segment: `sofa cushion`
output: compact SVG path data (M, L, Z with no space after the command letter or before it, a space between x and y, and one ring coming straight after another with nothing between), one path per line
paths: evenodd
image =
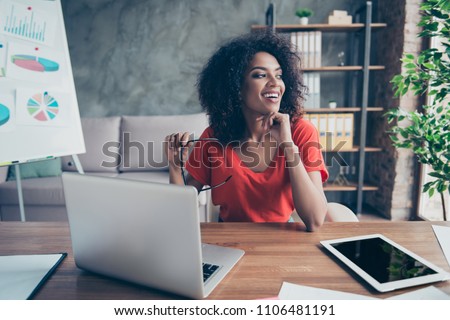
M135 180L151 182L162 183L169 183L169 175L168 171L148 171L146 172L124 172L118 175L118 178L122 179Z
M118 167L120 159L119 153L120 133L121 117L104 117L102 118L82 118L81 120L82 126L86 149L86 153L78 156L84 171L109 172L118 172ZM71 156L63 157L62 169L65 171L77 171Z
M51 206L65 205L65 202L63 190L62 180L60 176L56 177L31 178L21 181L24 204L26 205ZM8 181L0 184L0 205L18 205L18 194L16 181ZM89 175L94 175L110 177L117 177L119 173L109 172L89 172Z
M55 206L39 205L26 205L24 209L25 217L26 221L68 221L66 210L65 206L61 206L59 205ZM20 210L19 206L15 205L2 205L0 208L0 215L2 221L20 221Z
M0 167L0 183L4 182L5 181L6 181L8 175L9 167L10 166L2 166L4 167Z
M125 116L122 118L121 135L121 149L122 159L120 167L120 172L133 171L167 170L168 164L164 151L164 142L167 135L178 132L189 132L194 134L194 136L199 136L209 124L205 113L198 113L200 114L161 116Z
M149 171L145 172L124 172L118 175L118 178L123 179L144 181L160 183L169 183L169 175L168 171ZM199 205L206 205L207 201L210 196L210 190L205 192L201 192L198 196Z
M48 177L25 179L21 181L24 204L29 205L65 205L65 202L63 193L62 180L60 176L58 177ZM16 181L8 181L0 184L0 203L3 205L18 205L18 195Z
M45 177L60 176L62 172L61 169L61 158L56 158L51 160L31 162L29 163L24 163L19 165L21 179L37 178L41 177ZM15 166L10 166L8 176L7 181L16 180L16 173Z

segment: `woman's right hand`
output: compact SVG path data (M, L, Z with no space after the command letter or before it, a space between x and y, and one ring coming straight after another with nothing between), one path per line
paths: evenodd
M165 152L171 168L180 168L180 158L181 152L183 152L182 156L183 162L183 166L187 160L188 155L189 145L186 145L190 135L188 131L183 133L174 133L166 136L165 141Z

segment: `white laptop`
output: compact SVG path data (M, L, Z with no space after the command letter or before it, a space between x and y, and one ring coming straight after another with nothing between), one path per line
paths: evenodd
M73 173L64 173L62 177L71 234L74 257L77 266L86 270L197 299L207 297L243 255L244 251L238 249L223 247L201 243L197 191L194 187L152 183L139 181L84 175ZM205 281L203 269L211 275Z

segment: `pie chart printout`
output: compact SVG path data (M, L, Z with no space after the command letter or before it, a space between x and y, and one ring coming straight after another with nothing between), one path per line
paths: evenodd
M57 101L51 96L46 92L42 93L38 93L34 95L28 100L27 105L28 113L34 118L39 121L50 121L54 119L57 115L59 111L59 106Z
M0 103L0 127L8 122L10 118L10 113L9 108Z
M10 60L17 66L27 70L38 72L54 72L59 70L59 64L56 62L47 59L34 56L30 55L13 55Z

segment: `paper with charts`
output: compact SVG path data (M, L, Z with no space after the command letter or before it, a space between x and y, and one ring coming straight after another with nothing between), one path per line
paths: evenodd
M70 116L70 112L68 96L66 93L53 90L22 88L16 90L16 96L17 106L16 111L17 123L23 125L48 126L67 126Z
M49 12L43 9L36 8L34 0L22 3L15 1L5 0L0 7L0 32L17 38L42 44L49 46L53 46L55 40L56 30L56 22L51 12Z

